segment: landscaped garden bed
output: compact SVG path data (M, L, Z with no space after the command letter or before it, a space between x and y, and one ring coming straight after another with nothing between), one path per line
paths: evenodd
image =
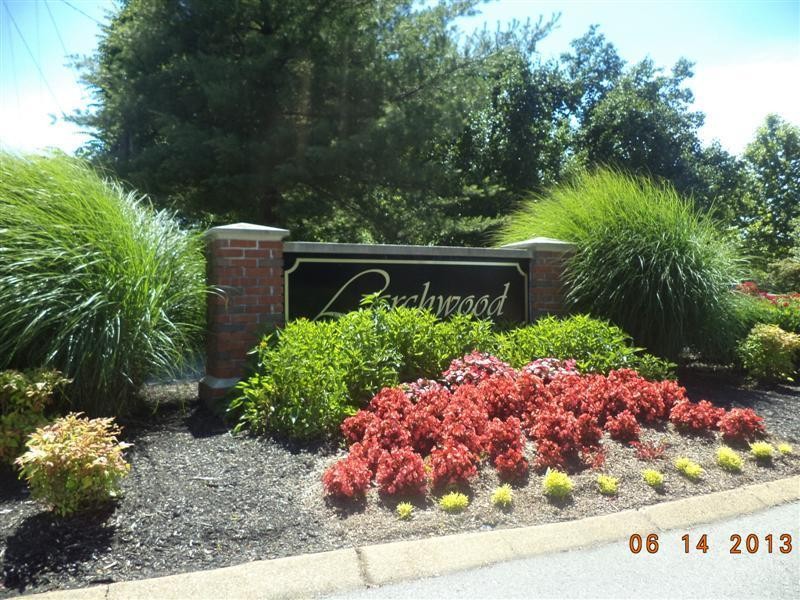
M150 389L161 401L158 414L144 421L126 421L124 439L134 445L126 452L132 465L131 474L122 484L123 495L113 509L60 519L43 510L11 472L0 474L0 551L2 596L156 576L357 545L468 531L527 525L580 518L799 474L800 462L796 454L760 464L740 449L744 464L741 474L726 473L715 464L715 450L721 444L713 437L678 435L672 426L642 429L641 441L667 445L662 457L653 461L638 460L635 449L604 437L606 471L619 479L619 494L608 498L597 491L597 470L589 469L570 475L575 487L567 502L550 501L542 492L543 473L536 471L513 486L514 501L510 510L493 507L489 497L500 482L495 470L484 464L469 487L470 505L460 514L446 514L436 505L434 495L415 502L411 520L398 520L393 500L384 500L373 487L362 502L344 503L324 498L322 473L346 453L334 445L297 444L270 437L234 436L220 419L196 403L194 383ZM800 419L794 407L800 396L800 386L786 386L758 390L738 386L728 378L697 373L681 373L691 398L708 398L720 406L750 407L764 416L771 441L800 442ZM672 463L677 456L686 456L702 464L705 474L696 484L679 474ZM663 492L654 491L643 482L641 472L645 467L660 470L667 477ZM533 461L531 447L525 453Z

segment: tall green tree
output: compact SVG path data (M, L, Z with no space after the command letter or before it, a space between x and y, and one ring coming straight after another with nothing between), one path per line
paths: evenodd
M744 159L752 175L752 187L753 209L752 222L746 227L746 237L750 251L767 259L782 259L790 255L796 242L795 226L800 215L800 128L771 113L758 130L753 141L745 148Z
M96 96L95 110L75 116L75 121L97 132L88 152L97 160L163 202L170 202L190 214L285 224L301 237L374 241L419 241L420 222L458 219L462 181L450 176L441 157L447 145L464 126L466 115L490 93L484 77L513 55L530 56L551 25L541 22L461 39L452 23L472 11L478 0L443 0L434 6L407 0L239 0L230 3L213 0L127 0L105 29L97 54L84 65L84 79Z

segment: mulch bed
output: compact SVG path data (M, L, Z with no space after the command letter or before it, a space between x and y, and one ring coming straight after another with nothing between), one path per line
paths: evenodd
M495 469L485 468L471 487L471 506L461 515L445 515L429 500L419 502L411 521L401 522L393 515L394 501L381 499L374 490L362 505L336 506L324 500L320 474L345 452L330 446L302 447L277 439L232 436L222 422L195 402L196 384L162 386L154 391L164 399L157 413L146 421L125 423L126 439L134 444L127 454L133 467L123 486L123 499L105 511L62 520L52 517L28 497L26 487L8 470L0 472L0 597L216 568L251 561L359 545L476 530L521 526L587 517L788 476L800 473L800 387L785 386L768 389L747 389L724 375L690 372L680 374L692 400L706 398L722 406L752 407L764 417L772 440L795 443L796 455L777 459L767 467L746 459L743 474L728 474L715 466L713 455L718 442L714 438L677 435L670 426L660 430L643 429L642 440L669 444L664 457L649 464L636 458L634 450L605 438L607 461L604 471L621 479L618 498L601 497L595 489L596 472L589 470L574 476L574 500L553 505L541 494L541 475L533 472L527 485L517 485L513 510L501 511L490 505L489 495L498 482ZM705 478L696 484L682 478L671 465L679 454L699 461L706 469ZM644 485L639 472L650 465L667 475L665 493L658 493Z

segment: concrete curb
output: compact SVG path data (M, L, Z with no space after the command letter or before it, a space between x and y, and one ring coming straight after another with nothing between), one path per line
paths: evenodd
M43 600L128 600L158 598L162 600L183 599L255 598L266 599L305 598L464 570L504 561L592 546L628 538L633 533L645 534L707 523L759 511L779 504L800 500L800 476L788 478L584 519L520 528L461 534L369 546L255 562L225 568L29 596Z

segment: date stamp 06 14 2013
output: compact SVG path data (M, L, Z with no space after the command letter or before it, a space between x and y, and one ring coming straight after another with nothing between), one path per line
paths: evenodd
M753 533L747 534L733 533L729 538L729 542L722 547L732 555L764 553L769 554L789 554L795 550L792 537L789 533L758 535ZM630 551L634 554L644 552L648 554L657 554L662 546L658 534L652 533L644 536L637 534L632 534L628 541ZM702 534L693 537L685 533L680 539L685 554L698 553L705 554L714 549L714 545L709 540L708 534Z

